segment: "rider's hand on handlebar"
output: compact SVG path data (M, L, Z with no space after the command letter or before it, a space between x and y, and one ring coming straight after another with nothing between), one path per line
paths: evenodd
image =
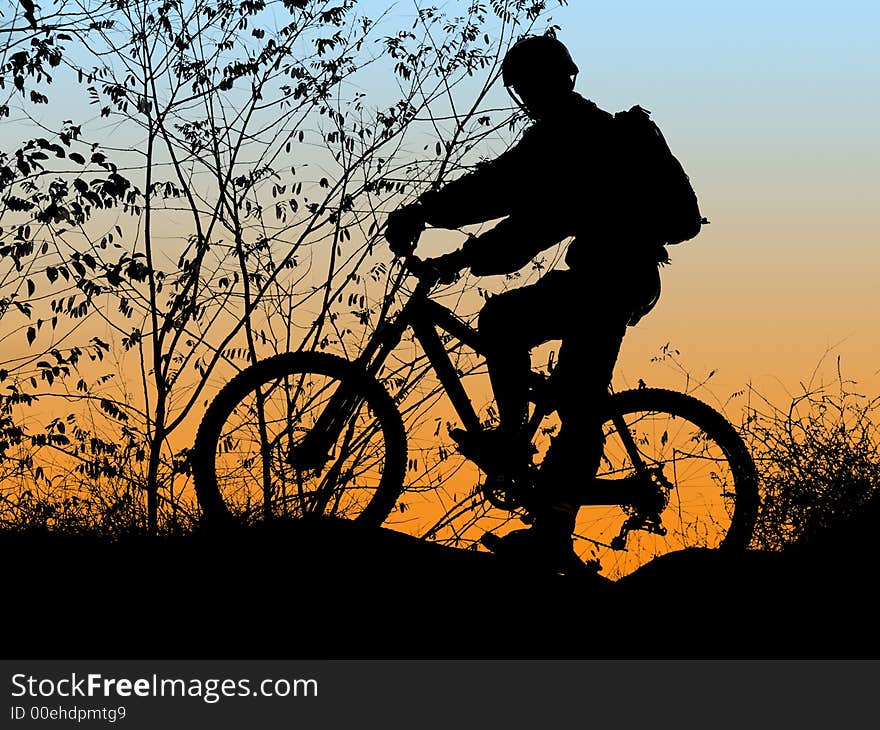
M389 214L386 222L385 237L392 252L397 256L404 256L414 251L420 234L425 228L424 216L421 204L415 203L396 210Z

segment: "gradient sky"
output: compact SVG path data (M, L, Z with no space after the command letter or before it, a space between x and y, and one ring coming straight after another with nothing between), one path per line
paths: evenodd
M826 356L820 373L833 377L838 354L846 376L858 381L869 394L880 386L876 290L880 263L880 224L876 216L880 146L876 133L880 101L880 5L866 2L671 2L574 0L551 15L580 68L577 90L611 112L639 104L649 109L691 177L704 214L713 222L696 239L672 248L672 265L663 270L663 295L656 309L627 335L617 369L617 387L632 385L642 378L652 385L682 388L680 372L650 362L667 341L680 350L682 364L697 380L716 370L709 389L699 393L716 405L750 383L781 406ZM412 16L412 2L404 0L390 6L377 0L362 0L358 8L369 14L388 13L384 23L394 29ZM375 100L394 97L394 76L380 66L371 68L360 81ZM44 110L50 116L69 113L62 102ZM124 143L113 124L104 131L118 144ZM502 283L489 277L483 285L493 292ZM500 88L496 90L499 103L510 102ZM75 88L75 98L84 103L81 89ZM59 87L57 103L67 96Z
M672 249L673 265L664 270L664 293L658 308L627 336L618 369L620 386L644 378L653 384L682 385L682 381L648 363L666 341L680 348L684 365L697 377L716 369L711 395L722 400L749 382L775 399L798 389L821 363L820 374L833 375L838 354L845 374L876 390L878 380L876 278L880 261L880 225L875 216L880 148L876 133L880 94L880 7L865 2L853 3L586 2L578 0L552 13L581 70L577 90L611 112L637 103L649 109L690 174L704 213L712 222L697 239Z
M612 112L638 103L650 110L690 175L705 214L712 222L696 240L672 248L673 265L663 270L664 292L657 309L627 336L618 369L621 386L645 378L650 384L682 385L648 362L669 341L681 351L683 363L696 377L717 369L714 395L721 399L751 381L759 388L796 390L830 350L829 365L840 355L845 374L875 390L878 384L876 279L880 265L880 224L876 216L880 146L876 133L880 101L880 6L872 2L671 2L574 0L551 15L580 68L577 90ZM389 6L377 0L361 0L360 9L371 14L387 10L389 27L411 15L413 5L407 0ZM375 99L394 76L378 70L363 78ZM54 104L45 113L56 116L64 105Z
M649 109L691 177L705 214L712 222L697 239L672 249L673 265L664 270L664 292L658 308L627 336L618 371L623 382L662 377L647 362L666 341L678 346L687 367L696 375L716 369L716 395L721 398L750 382L776 389L776 378L791 390L808 377L826 351L841 355L846 375L875 387L878 373L876 279L880 265L880 224L876 216L880 146L876 133L880 104L880 6L872 2L672 2L571 0L568 6L555 9L551 15L580 68L577 90L611 112L637 104ZM398 15L411 17L412 5L405 0L390 6L377 0L362 0L358 7L369 14L388 9L387 23L393 25ZM367 75L373 95L393 79L387 72Z
M679 348L683 364L697 377L716 369L707 398L723 399L749 383L781 403L818 369L822 376L834 377L839 354L844 374L874 391L879 384L877 279L880 268L880 223L876 216L880 146L876 132L880 109L880 5L867 2L671 2L574 0L551 15L581 71L576 89L611 112L639 104L649 110L690 175L704 213L711 221L697 239L671 249L673 264L663 271L664 291L659 305L626 339L618 367L618 385L633 384L642 377L651 384L681 387L683 380L649 363L665 342Z
M880 265L880 224L876 217L880 144L876 135L880 93L880 5L866 2L815 3L811 2L578 2L553 14L582 71L577 88L609 111L637 103L649 109L691 176L705 215L713 222L697 239L672 249L673 264L664 271L664 295L656 310L629 334L621 359L619 373L637 378L645 357L669 339L681 349L684 363L696 373L718 368L716 391L720 397L752 380L760 388L773 388L776 377L791 390L808 377L828 348L841 355L846 376L876 384L878 331L877 276Z

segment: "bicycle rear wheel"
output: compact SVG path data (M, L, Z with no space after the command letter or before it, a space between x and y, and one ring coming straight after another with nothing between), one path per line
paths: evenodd
M599 559L605 576L616 579L630 573L659 555L694 547L730 549L745 549L751 537L758 506L757 473L747 448L735 429L720 413L693 397L674 391L648 388L615 393L609 400L608 418L602 428L605 440L603 455L597 476L603 479L633 479L637 471L624 441L611 419L612 412L622 417L632 437L640 459L661 486L663 499L658 533L643 528L628 531L623 549L612 547L626 520L638 512L631 507L613 506L583 506L577 520L575 548L584 560Z
M219 391L207 410L196 434L192 463L196 494L206 522L250 524L273 519L326 515L379 525L388 515L402 488L406 464L406 437L401 417L391 397L377 381L342 358L322 353L287 353L268 358L242 371ZM314 426L329 407L336 415L335 423L316 444Z

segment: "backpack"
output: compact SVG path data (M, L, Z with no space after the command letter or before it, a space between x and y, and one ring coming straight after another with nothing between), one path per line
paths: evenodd
M682 166L670 150L659 128L650 118L650 112L637 105L628 110L614 114L618 147L618 153L615 165L619 171L626 216L635 227L639 236L654 244L664 245L677 244L694 238L700 231L702 225L709 223L700 213L696 195Z

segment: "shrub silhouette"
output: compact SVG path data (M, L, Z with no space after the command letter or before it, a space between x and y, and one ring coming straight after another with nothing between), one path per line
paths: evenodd
M781 550L793 545L812 544L832 531L845 528L846 523L861 513L876 494L880 478L880 461L877 413L880 398L869 399L852 391L853 383L839 377L836 386L805 387L803 393L793 398L786 410L767 405L765 410L750 409L744 431L760 474L761 506L753 540L753 547L771 550Z

